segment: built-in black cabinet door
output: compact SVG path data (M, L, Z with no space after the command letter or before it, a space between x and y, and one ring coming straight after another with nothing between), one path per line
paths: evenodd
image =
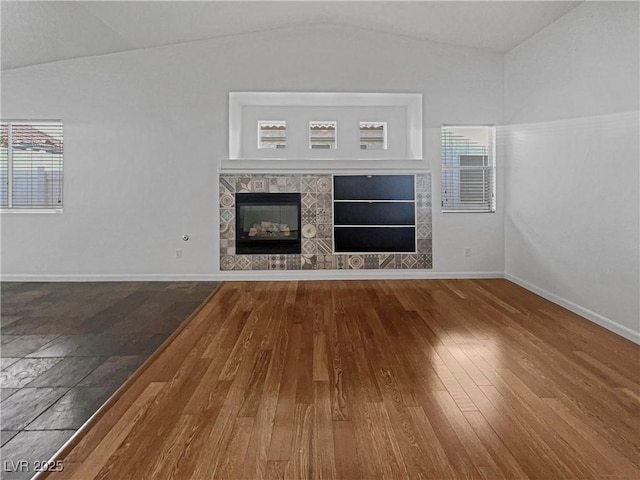
M335 227L334 231L335 237L335 249L336 253L340 253L393 252L399 253L404 252L415 252L415 227Z
M334 205L334 221L335 225L415 225L415 206L414 202L336 202Z
M414 175L356 175L350 176L334 176L334 200L414 200Z

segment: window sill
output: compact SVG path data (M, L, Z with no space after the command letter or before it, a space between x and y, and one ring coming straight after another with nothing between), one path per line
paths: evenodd
M441 210L442 213L496 213L496 211L494 210L477 210L470 209L466 210L462 209L458 209L454 210Z
M0 209L0 214L63 214L63 208L57 209L44 209L12 208L8 209L6 208Z

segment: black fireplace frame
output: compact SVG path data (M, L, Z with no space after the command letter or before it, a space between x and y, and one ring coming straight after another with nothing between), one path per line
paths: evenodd
M301 215L301 193L237 193L235 198L236 210L236 254L301 254L301 232L302 228ZM242 230L241 225L240 207L251 205L293 205L297 206L297 214L298 228L296 238L290 239L284 238L280 238L276 240L264 239L245 239L241 238L241 234Z

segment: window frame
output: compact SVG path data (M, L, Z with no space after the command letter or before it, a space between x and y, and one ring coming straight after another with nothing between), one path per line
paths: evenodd
M441 172L441 213L496 213L497 209L497 162L496 127L492 124L443 124L441 128L441 160L440 164ZM488 140L485 153L477 153L458 156L458 166L445 165L448 158L445 151L444 133L446 129L457 129L469 129L478 128L487 129ZM462 200L462 175L463 171L474 172L482 171L483 177L482 183L483 201ZM446 187L444 179L446 172L458 174L458 184L457 199L446 206ZM470 157L486 157L486 165L483 159L483 166L464 166L460 164L463 156ZM485 193L488 189L489 195Z
M64 185L64 122L60 119L0 119L0 124L7 125L7 205L0 207L0 214L59 214L63 213L64 203L64 186L60 196L61 201L60 206L50 207L42 207L44 206L33 207L13 206L13 199L13 130L12 125L44 125L48 124L55 125L59 125L62 130L62 143L63 145L61 157L62 170L62 185Z

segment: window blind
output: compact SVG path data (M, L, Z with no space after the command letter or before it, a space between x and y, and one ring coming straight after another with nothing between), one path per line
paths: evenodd
M495 212L495 131L493 127L484 126L443 126L442 132L442 212Z
M63 125L59 122L7 122L2 124L1 136L2 140L0 155L0 180L2 184L0 191L0 199L3 208L22 209L62 209L63 199Z
M3 122L0 126L0 208L8 208L8 125Z

